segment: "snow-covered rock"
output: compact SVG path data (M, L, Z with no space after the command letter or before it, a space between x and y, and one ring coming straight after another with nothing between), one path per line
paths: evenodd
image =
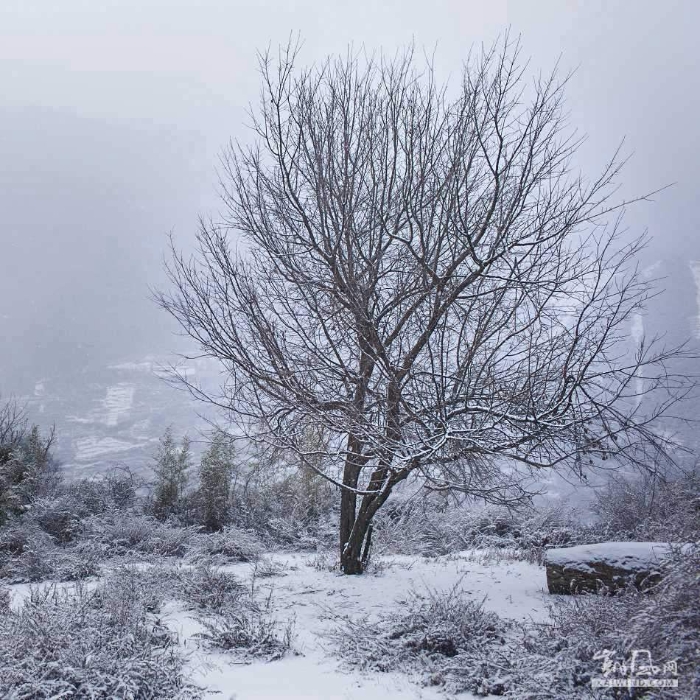
M602 586L611 591L633 584L639 588L649 587L660 580L663 561L670 554L671 544L659 542L606 542L597 544L551 549L546 552L546 564L548 588L550 593L565 594L583 592L597 592Z

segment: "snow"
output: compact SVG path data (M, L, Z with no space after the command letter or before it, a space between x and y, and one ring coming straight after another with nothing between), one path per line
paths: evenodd
M176 606L163 618L179 635L180 643L193 652L190 663L194 681L207 687L209 698L248 700L428 700L446 697L437 688L421 688L401 674L348 671L332 655L326 634L341 616L374 618L398 609L411 591L443 591L459 586L478 601L485 600L485 607L506 618L548 621L544 568L521 561L481 562L472 551L433 559L405 556L382 557L379 573L360 576L347 576L314 567L312 557L307 554L276 554L269 557L285 567L286 576L260 580L258 584L264 596L271 591L276 617L282 624L291 619L295 622L295 654L270 663L258 661L247 664L236 663L233 657L200 649L193 635L199 630L198 624L187 611ZM250 577L253 570L249 563L223 567L242 577Z
M86 437L75 440L75 449L76 453L74 458L76 462L93 462L107 455L124 452L141 447L143 443L134 443L116 438L108 437Z
M690 270L696 286L697 313L695 327L695 334L696 338L700 338L700 261L690 261L689 264Z
M283 700L445 700L445 696L434 688L420 688L403 676L397 673L379 674L348 673L323 660L319 655L307 654L303 656L287 657L276 662L233 666L221 655L211 661L216 665L201 668L201 678L208 687L207 698L222 698L226 700ZM464 695L465 700L473 696Z
M635 346L639 347L644 336L644 319L642 313L637 313L633 315L631 325L630 334Z
M75 423L95 425L101 425L111 428L117 427L123 420L129 417L133 407L136 387L133 383L119 383L106 388L105 397L99 401L99 407L91 412L88 417L68 416L66 420Z
M586 564L596 563L600 562L616 568L635 570L658 566L665 556L669 555L670 547L669 543L653 542L606 542L603 543L551 549L546 552L546 562L565 567L584 568Z
M128 416L132 408L135 391L135 386L132 384L122 383L107 388L106 396L102 403L104 412L104 424L111 427L117 426L121 418Z
M153 364L153 360L148 358L140 362L129 361L116 364L109 365L108 369L117 371L132 372L144 372L148 373L152 372Z
M233 655L210 650L200 645L196 635L202 629L194 614L177 601L168 602L159 613L159 619L177 633L179 643L188 655L188 669L194 682L206 689L205 698L232 700L446 700L440 688L420 686L403 674L362 671L348 668L334 655L327 634L343 616L372 618L400 611L403 602L411 592L439 592L459 587L502 617L519 620L548 621L545 569L536 565L510 559L507 553L496 558L477 550L428 559L415 556L386 556L381 558L373 573L357 576L344 576L319 565L331 559L307 553L273 553L265 556L280 567L284 575L257 579L256 584L260 598L271 596L274 617L283 625L294 620L293 652L280 660L243 662ZM18 607L34 587L53 585L69 588L75 584L46 582L37 586L22 584L11 586L13 607ZM255 564L242 563L220 567L249 582L254 574ZM462 700L473 700L474 696L462 694ZM93 579L88 586L98 585Z

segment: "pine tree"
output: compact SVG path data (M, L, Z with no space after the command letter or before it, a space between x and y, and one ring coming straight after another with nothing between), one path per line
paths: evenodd
M191 460L190 447L190 442L187 436L183 437L179 450L172 433L172 429L169 425L160 441L160 444L155 459L154 470L156 474L156 480L153 505L154 515L159 519L164 520L180 512L183 502L188 479L188 472Z
M222 529L229 519L229 514L234 453L233 445L231 439L223 431L215 431L209 448L203 455L200 462L198 499L199 521L208 531L217 531Z

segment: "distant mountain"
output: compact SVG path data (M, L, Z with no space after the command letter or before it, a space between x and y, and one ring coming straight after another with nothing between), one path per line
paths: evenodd
M165 355L130 356L106 365L94 361L78 347L62 361L29 379L32 366L32 346L27 346L24 358L29 358L23 375L13 375L14 391L27 406L31 419L44 426L56 425L58 437L57 454L67 470L77 475L88 474L103 470L113 463L126 464L137 470L147 469L159 437L168 425L173 425L177 434L187 433L196 441L209 424L197 414L203 412L213 418L217 418L212 409L197 402L186 392L176 389L166 380ZM650 302L647 312L641 317L635 317L630 324L630 335L634 340L644 333L648 336L660 334L668 345L689 341L689 347L700 354L700 323L698 298L700 294L700 261L660 260L645 272L659 279L665 291ZM188 373L211 387L217 380L218 365L211 361L200 361L189 364ZM678 424L680 435L687 446L696 449L700 446L696 428ZM700 401L692 400L680 407L678 413L686 418L693 419L700 415ZM677 370L698 374L700 360L690 360ZM11 382L0 365L0 387Z
M195 453L201 430L206 430L208 424L197 414L206 408L194 404L188 393L176 389L164 380L166 371L159 360L151 356L135 361L126 361L106 367L94 367L42 377L35 382L32 391L18 397L26 406L32 420L45 427L55 423L57 431L56 455L67 472L75 476L82 476L104 471L111 465L123 464L142 472L147 470L158 440L168 425L173 425L176 435L188 433L195 443ZM189 375L212 380L210 365L208 377L202 377L209 366L199 361L188 368Z

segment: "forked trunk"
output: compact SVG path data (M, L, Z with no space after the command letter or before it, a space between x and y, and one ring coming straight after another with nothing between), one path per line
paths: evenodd
M341 554L340 556L341 568L344 574L354 575L363 573L369 561L371 546L372 525L369 521L362 519L356 522L349 538L344 545L341 542Z

